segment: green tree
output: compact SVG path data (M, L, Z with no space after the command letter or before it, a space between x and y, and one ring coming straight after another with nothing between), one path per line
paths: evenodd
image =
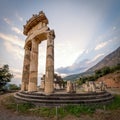
M82 85L84 81L83 80L81 77L80 78L76 80L76 82L78 85Z
M110 73L110 67L105 66L105 67L102 68L102 75L106 75L106 74Z
M89 76L88 75L88 80L91 81L95 81L95 76L93 75Z
M100 69L96 70L95 69L95 73L96 77L95 75L96 78L102 77L102 70Z
M120 63L119 63L115 66L113 66L110 68L111 72L116 72L114 71L120 70Z
M10 82L13 77L13 73L12 75L9 70L9 66L7 65L2 65L4 66L0 68L0 90L4 88L3 87L7 84L5 83Z
M10 90L19 90L21 88L19 87L15 84L10 84L9 87Z

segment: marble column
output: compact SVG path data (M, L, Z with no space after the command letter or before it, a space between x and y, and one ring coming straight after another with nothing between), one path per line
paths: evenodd
M33 38L32 43L31 53L30 60L30 70L29 83L28 90L29 92L36 91L37 91L37 84L38 70L38 44Z
M30 48L29 47L25 47L24 61L23 66L22 80L21 90L24 91L28 90L29 76L30 60Z
M54 31L51 31L49 32L47 38L48 36L47 43L47 47L46 62L46 68L45 83L45 94L50 94L54 92L53 82L54 80L54 37L55 39Z

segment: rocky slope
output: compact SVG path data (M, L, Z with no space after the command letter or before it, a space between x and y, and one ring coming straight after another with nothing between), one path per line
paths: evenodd
M120 88L120 70L118 71L117 71L113 73L111 73L97 79L99 80L95 81L98 82L102 81L107 85L108 89L109 87L114 88Z
M94 66L92 67L88 70L86 71L95 71L95 70L103 68L105 66L110 66L108 67L113 66L114 66L118 64L120 64L120 47L118 48L114 51L105 57L104 58L103 60L102 60Z

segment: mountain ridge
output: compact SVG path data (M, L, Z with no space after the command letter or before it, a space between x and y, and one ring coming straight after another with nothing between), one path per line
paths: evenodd
M108 66L109 67L114 66L118 64L120 64L120 47L117 48L117 49L106 56L99 62L95 65L86 71L94 71L102 68L103 67Z
M117 49L107 55L99 62L95 65L90 68L84 72L76 74L74 74L67 76L62 79L67 80L74 80L80 77L80 76L84 76L93 74L95 70L100 69L103 67L107 66L111 67L112 66L116 66L114 65L120 64L120 47L117 48Z

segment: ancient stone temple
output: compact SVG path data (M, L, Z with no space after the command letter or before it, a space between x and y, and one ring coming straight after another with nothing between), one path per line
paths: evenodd
M42 11L38 14L36 14L31 17L27 22L25 26L24 24L24 30L23 32L27 37L25 41L25 45L24 47L25 51L24 58L23 68L22 79L21 91L28 91L30 92L37 91L37 85L38 67L38 53L39 45L42 41L47 40L47 45L46 62L46 69L45 86L45 91L43 91L47 94L53 93L54 91L53 87L54 71L54 39L55 37L54 30L50 30L50 28L46 25L48 24L48 20L44 13Z
M27 37L25 41L25 47L24 45L25 52L24 56L23 69L22 80L21 91L15 92L14 96L18 103L21 102L29 102L34 104L38 106L61 106L71 104L77 105L82 104L106 104L112 101L113 97L110 93L103 89L103 86L100 86L101 90L97 90L97 89L94 83L92 82L88 84L88 83L84 86L85 90L80 91L80 90L76 85L76 84L71 81L63 81L61 77L59 75L55 74L54 73L54 41L55 35L54 31L50 29L47 25L48 24L48 20L43 12L38 13L40 14L34 15L29 20L24 27L24 31L23 32ZM38 53L39 45L43 40L47 40L47 44L46 65L46 69L45 76L44 74L41 82L41 86L39 90L37 88L38 65ZM68 83L66 87L64 83Z

